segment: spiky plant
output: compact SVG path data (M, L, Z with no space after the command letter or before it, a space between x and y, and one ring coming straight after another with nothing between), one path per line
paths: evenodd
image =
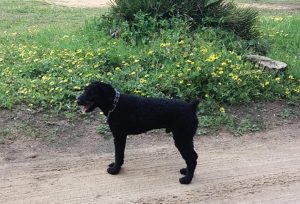
M228 2L225 0L111 0L110 3L112 10L112 16L116 18L125 20L129 22L133 21L137 12L142 12L154 17L166 19L174 17L183 18L190 21L194 28L201 26L217 26L225 28L234 32L239 36L245 39L254 38L258 33L255 26L257 21L258 12L250 8L239 8L232 2Z

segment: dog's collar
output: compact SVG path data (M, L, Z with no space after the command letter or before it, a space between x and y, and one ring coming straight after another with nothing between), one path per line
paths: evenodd
M119 101L120 96L120 92L115 89L115 95L114 100L112 106L113 104L113 108L112 109L108 111L108 113L106 117L106 122L108 122L109 118L111 113L116 109L118 101Z

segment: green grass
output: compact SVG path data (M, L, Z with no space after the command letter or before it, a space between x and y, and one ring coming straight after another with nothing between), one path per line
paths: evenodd
M1 22L0 27L1 31L16 32L22 32L26 31L29 27L34 26L40 29L46 28L50 28L54 25L58 29L67 30L72 30L79 27L84 23L86 19L92 16L98 16L104 11L100 9L87 9L71 8L51 5L42 0L21 0L17 1L9 0L1 0L0 3L1 11L0 9L1 18Z
M262 33L264 38L268 39L270 44L270 48L268 56L274 59L283 61L287 63L289 67L289 74L293 75L300 78L300 54L299 50L300 46L300 13L278 13L276 14L271 14L262 16L261 21Z
M0 0L0 14L1 18L0 27L0 44L15 43L29 43L36 42L41 43L46 46L50 45L65 34L69 35L81 29L87 19L95 16L99 16L105 11L100 9L85 9L71 8L51 5L42 0L21 0L17 1L11 0Z
M1 18L0 27L0 48L2 46L14 44L37 44L45 48L56 47L66 48L71 47L75 47L81 43L79 32L84 27L86 20L101 15L106 11L102 9L90 9L70 8L61 6L57 6L46 3L44 0L21 0L17 1L11 0L0 0L0 14ZM76 43L61 43L61 38L66 35L71 36L75 34L78 39ZM0 51L0 59L4 55L2 48Z
M242 135L246 133L251 133L260 131L264 129L265 127L263 121L258 119L251 119L249 115L244 117L246 118L240 119L235 118L232 114L223 114L221 115L205 115L200 117L199 119L201 128L198 133L200 135L205 135L212 134L221 130L221 129L225 129L235 135L238 136Z
M23 73L29 72L33 69L40 73L44 69L53 68L49 62L49 58L43 54L53 50L60 50L69 49L74 50L80 47L89 46L89 42L86 36L82 32L87 19L100 16L106 11L102 9L87 9L71 8L51 5L42 0L22 0L18 1L10 0L0 0L0 15L1 17L0 26L0 101L1 107L11 107L15 104L24 103L28 105L28 100L21 99L18 93L19 88L29 86L36 77L25 77ZM20 54L20 47L28 49L34 47L36 55L41 61L43 57L45 63L43 65L30 62L20 61L16 59L18 54ZM10 77L5 76L6 72L11 73ZM43 97L39 97L40 102L44 101ZM36 97L32 95L33 99Z
M144 96L155 96L190 99L195 98L203 98L202 112L222 112L220 108L223 104L244 103L255 100L286 98L291 99L300 94L299 53L299 34L297 28L299 24L299 14L295 13L283 16L282 20L276 20L279 14L265 14L262 18L262 25L266 26L262 31L264 39L269 40L271 49L268 56L285 61L289 64L288 74L276 76L271 73L262 73L259 68L241 60L241 55L249 51L247 43L235 37L233 33L226 32L219 29L205 28L200 30L191 37L186 31L188 26L185 22L175 20L158 34L151 26L155 27L157 22L147 22L142 15L136 25L140 29L138 33L132 32L126 23L122 23L122 38L112 39L99 21L91 19L98 16L105 11L98 9L76 9L49 5L43 1L31 0L14 1L10 0L1 0L0 43L0 107L7 108L12 108L19 104L25 104L34 108L41 107L68 110L73 110L76 106L75 99L85 85L93 79L102 80L112 83L122 91L134 93ZM114 24L110 24L105 28L114 28ZM139 45L138 39L145 43ZM246 127L251 126L245 121Z

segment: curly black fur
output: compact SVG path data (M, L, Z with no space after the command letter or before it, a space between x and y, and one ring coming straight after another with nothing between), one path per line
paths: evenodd
M109 126L114 138L115 152L115 162L110 164L107 172L111 174L118 174L124 161L124 153L127 135L143 133L153 129L160 129L165 128L167 133L172 131L175 144L186 163L187 167L180 170L181 174L186 175L180 179L180 183L185 184L189 184L192 180L197 163L198 156L194 149L193 138L197 130L198 122L196 111L199 101L196 100L189 103L179 100L175 100L156 98L146 98L133 95L121 94L114 111L109 115L108 122ZM98 106L107 117L109 111L113 109L113 104L116 94L115 90L111 85L100 82L94 82L85 88L84 92L78 98L78 104L85 107L85 112L91 112Z

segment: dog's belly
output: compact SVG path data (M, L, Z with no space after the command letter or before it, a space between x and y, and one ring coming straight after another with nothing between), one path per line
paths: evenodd
M160 125L150 126L144 126L132 125L134 126L130 126L124 129L127 129L124 131L128 134L139 134L143 133L156 129L163 129L165 128L169 130L170 128Z
M126 123L122 123L122 125L120 125L120 124L116 127L124 133L129 134L139 134L147 132L151 130L158 129L165 129L170 130L170 124L160 121L152 121L154 120L148 121L138 121L134 120L136 121L127 121Z

